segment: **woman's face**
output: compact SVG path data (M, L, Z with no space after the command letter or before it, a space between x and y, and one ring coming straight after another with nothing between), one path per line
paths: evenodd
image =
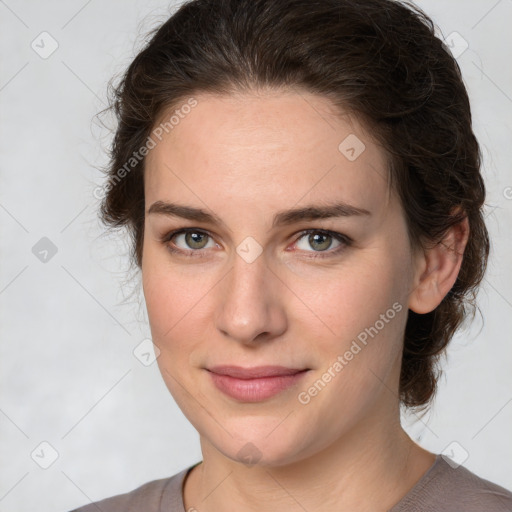
M200 434L205 446L235 460L278 466L303 459L351 438L356 431L365 436L394 422L398 409L398 384L403 333L415 271L401 204L388 187L385 155L355 121L335 116L328 99L311 94L282 91L256 95L216 96L198 94L194 108L183 108L164 134L146 158L145 183L146 217L142 267L143 285L153 340L160 352L158 362L164 381L182 410ZM172 237L168 233L188 229Z

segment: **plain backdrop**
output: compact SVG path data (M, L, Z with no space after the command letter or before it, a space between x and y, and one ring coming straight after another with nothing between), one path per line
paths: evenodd
M0 511L64 512L79 505L133 489L150 480L169 476L202 459L197 435L169 395L155 363L146 367L132 352L150 333L137 277L128 281L127 239L106 235L97 219L98 202L93 193L103 177L97 168L105 164L110 132L92 119L106 104L106 84L111 77L124 71L139 49L147 32L164 21L175 8L171 2L152 0L26 1L0 0L0 221L1 225L0 314L1 349L0 356ZM510 63L512 4L511 0L426 0L417 3L431 15L457 54L472 103L475 130L484 156L484 173L488 189L486 216L492 239L492 251L487 274L478 299L484 322L478 314L471 327L458 334L450 346L438 396L429 414L420 419L408 414L403 419L410 435L426 448L437 453L449 451L465 458L464 465L483 477L512 489L512 265L512 171L511 117L512 107L512 69Z

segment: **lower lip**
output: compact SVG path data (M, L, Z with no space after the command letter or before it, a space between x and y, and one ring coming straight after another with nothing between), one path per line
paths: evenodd
M247 379L242 379L220 374L209 372L216 387L222 392L230 397L243 402L259 402L268 399L297 384L304 376L308 370L291 375L285 375Z

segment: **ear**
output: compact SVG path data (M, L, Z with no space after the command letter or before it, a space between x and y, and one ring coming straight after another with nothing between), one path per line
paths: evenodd
M416 256L416 270L412 290L409 296L408 308L419 314L429 313L437 307L453 286L457 278L462 263L463 257L469 234L469 224L467 215L462 221L449 229L442 240L433 247L422 251Z

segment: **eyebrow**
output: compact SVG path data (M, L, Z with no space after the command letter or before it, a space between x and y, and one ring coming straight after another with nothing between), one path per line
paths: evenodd
M278 212L273 218L272 228L290 225L302 221L310 221L329 218L359 216L371 216L371 212L365 209L361 208L342 202L324 206L312 205ZM219 217L200 208L193 207L162 201L156 201L150 207L147 212L148 214L158 214L166 216L179 217L193 221L221 225L225 226L225 224Z

